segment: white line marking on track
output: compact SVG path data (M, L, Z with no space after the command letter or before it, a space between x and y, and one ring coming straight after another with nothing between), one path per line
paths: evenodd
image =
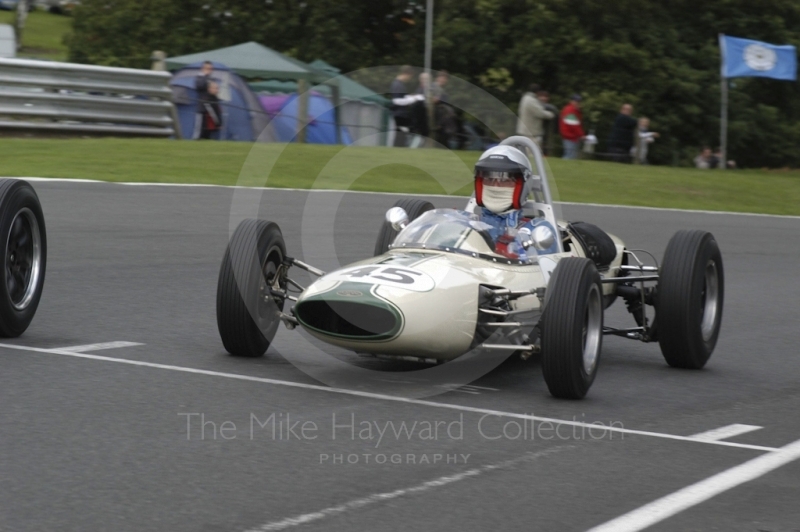
M382 493L374 494L321 510L265 524L248 530L247 532L272 532L281 530L315 521L373 504L390 500L409 495L423 493L435 488L444 486L493 471L501 469L507 469L524 463L533 461L568 448L570 446L564 446L533 453L528 453L520 457L471 469L457 474L442 477L408 488Z
M184 183L157 183L135 182L117 182L83 179L59 178L25 177L11 177L15 179L22 179L30 181L47 182L98 183L104 183L128 186L156 186L179 187L208 188L245 189L255 188L272 191L307 192L342 193L351 193L411 197L439 197L456 199L460 198L467 199L467 196L444 195L440 194L395 193L387 192L327 189L307 189L260 187L250 187L235 185L198 184ZM783 215L759 213L689 209L667 208L640 206L609 204L566 202L555 202L556 204L567 205L645 210L688 213L754 216L793 219L800 219L798 215Z
M588 532L636 532L660 522L678 513L701 503L715 496L754 479L800 458L800 439L779 449L775 452L763 455L682 489L592 529Z
M110 349L129 347L145 345L145 344L135 342L120 341L110 342L75 346L59 348L55 348L55 350L77 353Z
M589 435L596 431L635 435L729 447L765 451L776 451L777 448L723 441L704 441L685 436L630 429L619 426L565 420L520 413L516 413L424 400L316 385L237 374L219 372L193 368L126 359L122 359L53 349L49 349L0 343L0 348L28 351L66 356L168 370L192 374L226 378L303 389L411 404L507 418L530 420L536 422L547 422L557 425L579 427L589 430Z
M762 429L764 427L744 424L732 424L726 426L711 430L691 436L693 439L705 441L715 441L727 439L735 436Z

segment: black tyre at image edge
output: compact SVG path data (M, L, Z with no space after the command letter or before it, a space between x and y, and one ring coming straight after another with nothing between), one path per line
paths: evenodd
M716 241L711 233L698 230L683 230L676 233L669 241L660 270L656 307L656 315L658 340L663 356L670 366L689 369L700 369L706 364L716 345L721 324L724 294L724 274L721 254Z
M0 285L0 337L16 337L21 335L29 326L36 312L42 293L46 269L47 247L45 223L39 199L32 186L25 181L12 179L0 180L0 255L3 266L3 281Z
M603 311L603 299L599 273L590 259L569 257L560 260L548 284L544 312L542 319L542 369L545 381L551 394L557 398L580 399L585 396L592 384L596 375L602 347Z
M400 199L395 203L393 207L401 207L408 213L409 221L413 221L423 213L434 209L434 207L430 202L414 198ZM390 223L384 220L382 224L376 242L374 252L375 257L387 252L390 244L394 241L397 236L398 232L394 230Z
M248 219L242 221L232 235L223 258L218 279L216 309L218 329L225 349L234 356L257 357L265 353L277 332L284 301L268 295L267 281L271 282L276 270L286 256L285 244L278 224L262 220Z

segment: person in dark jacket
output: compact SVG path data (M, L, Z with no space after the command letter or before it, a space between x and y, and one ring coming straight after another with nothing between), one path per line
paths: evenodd
M634 141L634 135L638 122L632 115L633 111L633 106L627 103L622 105L619 113L613 123L611 133L608 142L609 150L612 160L622 163L631 162L630 156Z
M198 105L197 110L197 117L193 139L210 139L212 133L220 129L221 123L221 117L218 94L218 83L212 78L213 68L213 64L209 61L205 61L202 66L200 74L195 78L195 88L197 92Z

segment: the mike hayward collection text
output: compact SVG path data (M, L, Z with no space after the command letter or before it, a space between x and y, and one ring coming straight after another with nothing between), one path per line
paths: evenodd
M510 418L497 414L467 415L461 413L448 419L408 419L396 420L359 418L355 413L334 412L320 420L285 412L250 413L237 419L220 419L203 412L177 412L186 440L226 440L307 441L352 441L367 443L376 448L395 442L408 442L463 441L475 438L487 441L518 440L528 441L624 439L624 434L612 429L623 429L622 423L616 421L608 423L586 420L583 415L573 417L572 424L567 424L535 419L532 414L527 418Z

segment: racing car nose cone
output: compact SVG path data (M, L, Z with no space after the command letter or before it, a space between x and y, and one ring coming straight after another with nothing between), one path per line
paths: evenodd
M349 288L317 295L301 301L294 308L294 314L303 326L321 334L341 338L357 340L387 340L397 335L402 328L402 318L400 312L389 303L372 295L369 291Z

